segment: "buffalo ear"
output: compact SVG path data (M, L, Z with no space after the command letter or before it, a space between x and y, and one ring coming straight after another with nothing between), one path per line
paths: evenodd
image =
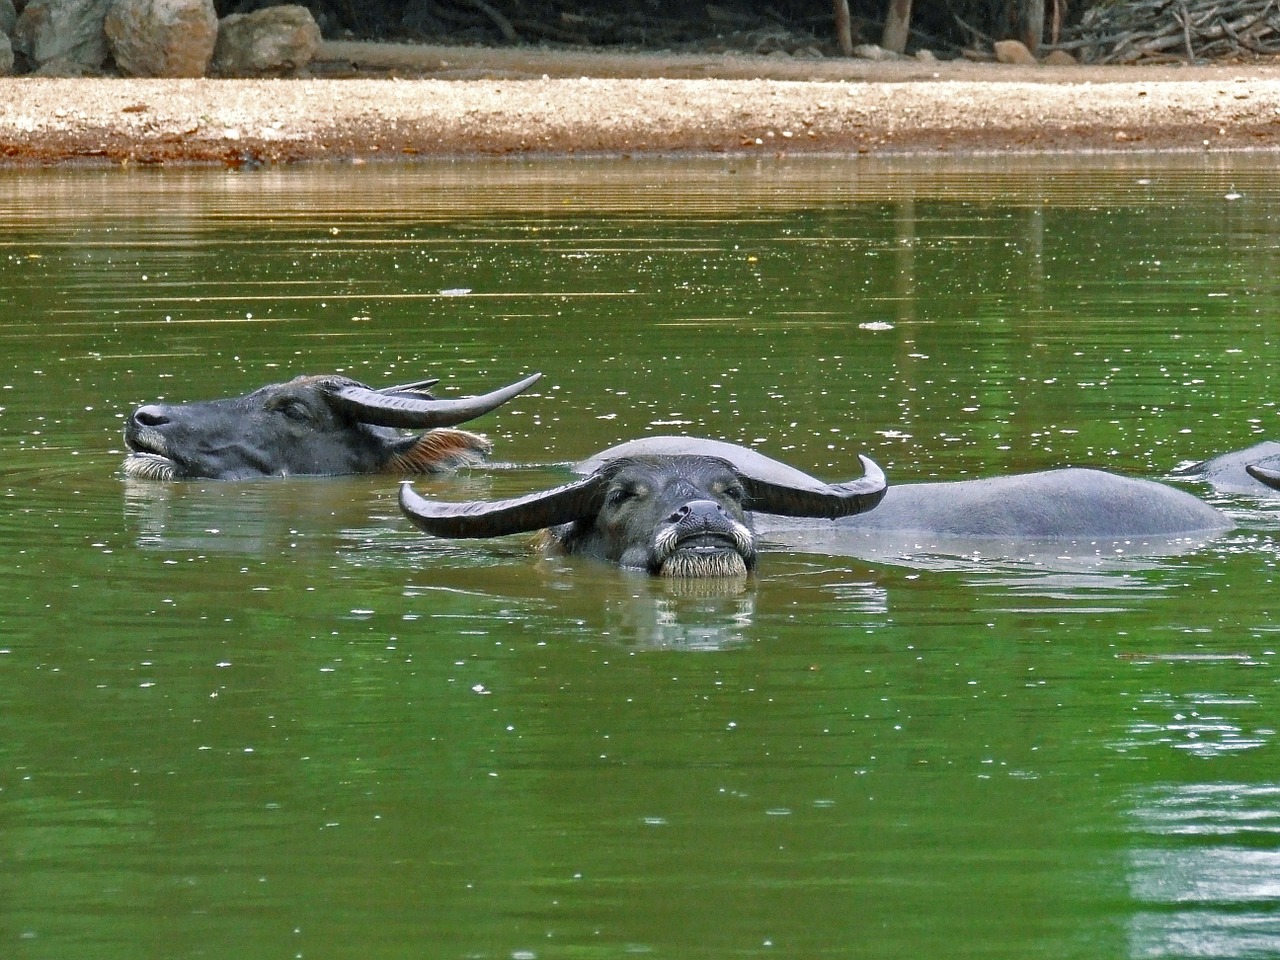
M877 464L868 457L860 455L865 475L860 479L843 483L825 484L817 482L803 486L784 484L771 477L739 473L748 494L747 510L783 516L835 519L872 510L883 498L887 489L887 482L884 474Z
M492 450L492 445L485 437L466 431L441 427L399 442L386 465L385 471L401 475L426 474L449 472L483 463Z
M524 379L484 395L448 400L433 398L426 389L433 381L425 381L377 390L351 381L337 382L327 390L327 399L336 408L342 410L361 422L379 426L415 429L452 426L469 421L493 410L517 396L540 379L541 374L534 374Z
M506 500L451 503L425 499L414 492L408 480L401 485L399 501L402 511L419 529L436 536L454 538L473 538L494 537L537 530L592 517L598 512L602 505L606 475L594 474L583 479L548 490Z
M1270 488L1280 490L1280 471L1269 467L1265 467L1260 464L1248 464L1245 468L1247 473L1255 479Z

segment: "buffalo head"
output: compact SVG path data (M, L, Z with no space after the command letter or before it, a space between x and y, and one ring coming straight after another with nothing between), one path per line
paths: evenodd
M586 477L551 490L497 502L444 503L421 498L407 482L401 487L400 506L413 523L426 532L445 537L487 537L545 529L550 545L560 552L588 556L667 577L738 577L753 569L756 559L756 538L752 528L751 512L810 517L841 517L871 509L881 500L887 486L882 471L864 456L865 477L848 483L826 484L744 448L719 443L720 448L741 451L750 464L748 468L724 457L687 453L626 455L600 460Z
M539 373L483 396L445 400L434 398L428 391L434 380L376 389L342 376L303 376L285 383L266 386L241 397L183 404L148 404L137 408L126 421L124 436L129 452L123 467L128 476L162 480L197 478L238 479L267 476L438 472L481 461L491 446L477 434L445 428L477 418L515 397L539 379ZM399 429L428 429L423 435L405 436Z

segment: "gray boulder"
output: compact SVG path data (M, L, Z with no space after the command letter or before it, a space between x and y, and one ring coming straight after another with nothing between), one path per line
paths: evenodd
M0 34L3 34L6 38L12 34L17 20L17 13L13 0L0 0Z
M218 21L212 0L115 0L105 19L104 28L110 51L120 71L127 76L150 77L202 77L208 71L218 34Z
M107 60L108 52L104 28L104 21L113 0L31 0L17 18L12 36L14 50L23 55L38 68L51 64L65 64L70 71L99 70Z
M13 48L8 36L4 33L0 33L0 76L8 76L14 74L15 60Z
M305 7L294 5L282 5L259 10L249 14L234 14L221 19L211 70L222 76L288 75L304 68L314 59L321 42L321 32L311 12Z

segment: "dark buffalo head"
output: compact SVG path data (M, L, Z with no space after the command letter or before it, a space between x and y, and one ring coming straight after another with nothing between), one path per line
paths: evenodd
M438 472L481 461L490 449L488 441L473 433L445 428L477 418L513 398L539 379L539 373L483 396L446 400L434 398L428 389L436 380L376 389L338 375L299 377L286 383L266 386L242 397L182 404L147 404L134 411L125 424L124 438L130 452L123 465L128 476L161 480L197 478L238 479L267 476ZM420 435L404 435L402 429L428 430Z
M833 518L869 510L879 502L886 488L884 475L872 461L862 457L866 476L850 483L826 484L742 448L735 448L754 458L748 471L727 458L694 454L629 455L601 461L585 478L544 492L496 502L445 503L423 499L406 483L401 487L400 504L407 516L422 530L442 537L487 537L545 529L551 545L560 552L587 556L668 577L727 577L744 575L756 565L756 541L750 513Z

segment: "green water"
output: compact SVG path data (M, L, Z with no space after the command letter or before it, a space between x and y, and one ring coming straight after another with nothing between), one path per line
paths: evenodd
M0 957L78 958L1079 957L1269 957L1280 953L1280 685L1274 624L1277 508L1244 498L1215 500L1240 523L1231 534L1172 556L1054 564L927 557L891 562L772 550L745 591L706 595L583 563L536 559L523 541L447 543L411 531L385 478L148 485L120 476L122 420L136 404L226 396L299 373L340 371L377 385L436 375L452 396L544 371L537 388L480 423L507 463L552 465L646 433L688 432L748 443L829 480L855 476L864 451L900 482L1080 464L1160 479L1185 462L1279 435L1272 369L1280 346L1280 194L1270 157L1168 160L906 161L497 163L263 171L5 173L0 179L0 730ZM516 494L559 477L551 468L419 481L419 490L457 498Z

